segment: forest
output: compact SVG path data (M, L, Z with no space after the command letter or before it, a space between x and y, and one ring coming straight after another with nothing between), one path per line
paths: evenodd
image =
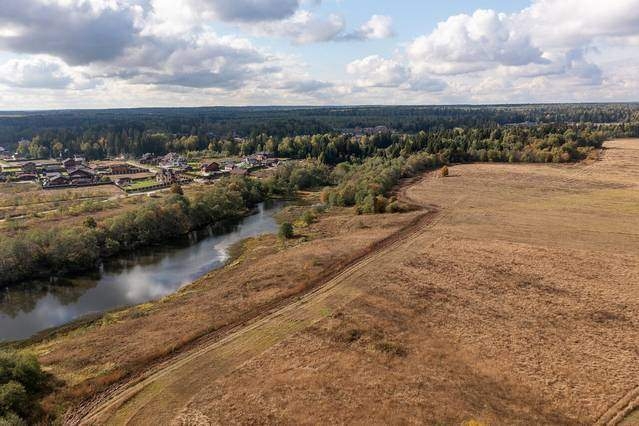
M355 128L385 126L397 134L415 135L421 132L445 137L456 129L480 129L485 132L512 127L553 127L556 133L575 126L596 129L605 124L619 132L636 131L636 124L639 120L639 104L552 104L548 105L438 106L321 107L165 108L106 110L77 110L22 112L6 112L0 115L0 145L12 153L15 149L23 156L37 158L50 156L55 157L81 154L93 160L121 155L136 156L149 152L159 155L172 151L183 153L206 150L230 155L250 153L260 149L274 150L283 142L282 154L300 157L307 154L297 149L293 153L285 138L320 134L335 137L352 133Z

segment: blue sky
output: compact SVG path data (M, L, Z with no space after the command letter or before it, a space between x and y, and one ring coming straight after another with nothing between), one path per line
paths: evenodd
M639 0L617 0L605 3L598 0L431 1L331 0L2 0L0 11L0 109L17 109L221 105L421 104L604 101L639 101L637 74L639 70Z

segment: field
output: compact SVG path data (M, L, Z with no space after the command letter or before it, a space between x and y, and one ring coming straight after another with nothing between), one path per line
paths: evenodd
M249 241L237 261L163 301L111 314L96 323L33 345L48 369L66 382L66 397L82 397L132 372L128 379L92 403L83 405L67 418L76 421L143 424L284 423L405 423L456 424L473 419L493 424L616 424L637 405L639 316L639 140L609 141L599 161L574 165L530 165L476 164L451 167L447 179L431 174L402 188L399 195L406 201L423 206L424 210L400 215L356 216L345 210L331 211L286 248L271 236Z
M41 220L48 215L52 216L59 212L67 212L85 203L100 203L115 199L123 194L117 187L110 185L80 188L72 188L44 190L37 184L29 182L23 183L0 183L0 219L19 218L10 223L0 222L0 230L4 227L21 226L29 220Z
M124 211L131 209L146 201L146 194L142 193L131 195L125 193L115 185L103 185L90 187L68 188L44 190L36 183L0 183L0 232L7 236L15 234L20 231L35 229L45 229L55 226L61 226L81 223L88 216L92 216L97 220L101 220L120 214ZM191 194L201 191L204 187L196 185L189 185L187 192ZM134 185L143 184L149 186L158 184L154 180L135 182ZM169 194L168 190L163 192L154 192L152 197L157 198ZM135 189L142 189L137 185Z

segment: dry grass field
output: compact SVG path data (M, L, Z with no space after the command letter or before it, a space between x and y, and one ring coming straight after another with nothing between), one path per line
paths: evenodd
M40 344L37 349L45 365L79 391L87 378L118 373L122 367L152 358L167 347L248 318L246 312L262 310L262 314L174 356L81 410L69 422L129 424L312 424L323 423L386 424L458 424L473 419L490 424L617 424L639 400L639 140L609 141L600 161L574 165L529 165L477 164L451 167L447 179L431 174L400 192L404 199L430 208L415 227L331 277L314 292L305 291L326 269L405 225L423 213L358 217L343 213L330 215L308 230L312 240L284 250L270 237L253 240L239 261L160 303L123 311L105 321ZM279 299L288 303L263 309ZM635 412L624 423L632 424Z

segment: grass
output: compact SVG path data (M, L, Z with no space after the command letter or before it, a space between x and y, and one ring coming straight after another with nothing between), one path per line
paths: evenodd
M146 180L134 181L129 187L128 185L127 189L132 190L139 190L159 185L159 183L154 179L144 179Z

